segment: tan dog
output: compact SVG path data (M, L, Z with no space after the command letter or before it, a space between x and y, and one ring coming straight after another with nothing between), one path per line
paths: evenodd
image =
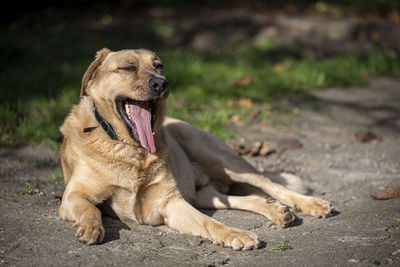
M122 221L128 224L135 222L152 225L164 224L181 232L206 237L217 243L237 249L246 249L257 248L259 242L256 236L250 232L228 227L193 208L239 209L257 212L267 217L282 227L290 226L296 217L288 207L319 217L325 217L331 213L331 207L329 203L318 198L302 195L273 182L261 175L249 164L235 153L223 142L211 134L200 130L184 122L170 118L164 118L165 110L165 100L169 91L168 83L163 74L163 66L160 59L152 52L145 50L125 50L114 52L107 49L101 49L83 77L80 103L73 108L61 128L64 138L61 150L61 160L66 186L59 213L60 217L73 222L77 228L77 235L81 241L91 244L102 242L105 232L102 224L101 211L95 206L105 202ZM238 183L247 185L247 196L227 195L231 186ZM290 178L289 174L282 175Z

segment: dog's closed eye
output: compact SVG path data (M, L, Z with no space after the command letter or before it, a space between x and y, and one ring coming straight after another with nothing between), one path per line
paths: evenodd
M122 70L126 71L135 72L137 69L138 68L134 65L127 65L129 66L119 67L118 66L118 70Z

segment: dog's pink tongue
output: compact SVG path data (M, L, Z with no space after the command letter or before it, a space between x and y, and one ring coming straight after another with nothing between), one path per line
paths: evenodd
M132 119L135 124L139 140L143 148L144 148L151 153L155 153L156 149L153 136L151 124L151 113L148 109L144 104L138 103L137 105L129 104L130 115Z

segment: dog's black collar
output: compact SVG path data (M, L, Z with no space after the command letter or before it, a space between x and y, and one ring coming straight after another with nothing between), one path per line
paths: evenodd
M93 103L93 108L95 117L98 122L102 127L103 129L108 135L112 140L116 140L117 138L115 131L110 123L103 118L98 111L95 105ZM83 130L84 133L89 132L90 132L96 128L98 127L96 125L95 127L91 127L85 128Z

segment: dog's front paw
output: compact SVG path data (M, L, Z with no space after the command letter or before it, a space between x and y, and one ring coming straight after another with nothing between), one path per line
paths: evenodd
M100 243L103 241L105 233L104 227L102 225L92 224L83 224L79 226L77 230L76 235L81 242L91 245Z
M235 250L242 250L257 249L259 245L259 243L258 239L256 235L250 232L238 229L236 229L230 228L227 232L223 233L225 234L219 238L214 242L220 244L221 244L226 247L230 247L234 249Z
M300 208L302 212L309 214L315 217L316 218L325 218L331 216L333 211L333 208L330 202L314 197L310 197L308 201L301 207Z

